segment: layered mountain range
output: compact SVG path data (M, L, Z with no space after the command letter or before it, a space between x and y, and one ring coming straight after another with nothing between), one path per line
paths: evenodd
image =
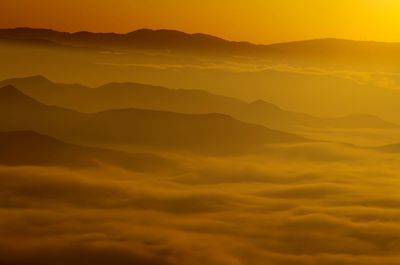
M27 41L40 43L48 45L51 43L61 45L84 48L107 49L117 49L130 50L134 49L157 50L176 52L182 51L226 55L248 55L265 56L281 62L300 62L306 59L314 63L326 63L337 65L350 62L349 67L368 63L372 63L377 66L383 63L389 66L397 65L400 48L400 43L393 43L362 41L355 41L339 39L321 39L262 45L245 42L228 41L221 38L206 34L190 34L174 30L163 30L140 29L125 34L109 33L78 32L72 33L55 31L48 29L26 28L12 28L10 29L0 29L0 39L6 41Z
M46 105L26 95L11 85L0 88L0 131L30 130L77 143L102 146L124 146L131 151L144 149L195 152L203 152L217 154L262 150L263 146L267 144L306 142L305 138L288 133L268 129L260 125L249 124L234 119L224 114L184 114L164 111L137 109L119 109L93 113L83 113L55 106Z
M284 110L277 106L268 102L260 100L249 103L240 99L213 94L203 90L195 90L173 89L136 83L110 83L96 88L92 88L77 84L69 84L55 83L42 76L33 76L24 78L17 78L0 81L0 86L12 85L27 95L49 105L55 105L83 112L99 112L114 109L127 109L131 108L166 111L190 114L202 114L219 113L228 115L245 122L259 124L273 129L295 131L305 127L318 128L399 128L397 124L385 121L376 116L365 114L350 115L336 118L323 118L301 113Z

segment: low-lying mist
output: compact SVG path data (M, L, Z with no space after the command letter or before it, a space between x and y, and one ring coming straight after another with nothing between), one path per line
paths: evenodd
M274 147L266 154L229 157L191 156L170 158L181 162L180 171L161 173L135 172L104 164L97 167L85 168L21 166L0 168L2 183L0 187L0 263L5 264L168 264L233 264L297 264L396 264L399 258L400 214L399 180L400 158L397 154L389 154L342 145L309 143Z

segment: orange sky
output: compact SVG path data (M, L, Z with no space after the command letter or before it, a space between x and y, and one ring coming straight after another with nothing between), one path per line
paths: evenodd
M77 31L84 30L102 32L128 32L138 28L166 28L182 30L188 32L203 32L234 40L247 40L259 43L265 43L325 37L334 37L352 39L386 41L400 41L400 0L394 0L218 0L148 0L144 1L132 0L0 0L0 6L1 14L0 27L15 27L19 26L42 27L68 31Z

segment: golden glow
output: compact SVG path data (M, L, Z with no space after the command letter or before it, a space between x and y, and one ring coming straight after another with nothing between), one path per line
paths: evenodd
M36 1L28 0L1 0L2 17L0 27L7 27L26 26L52 28L60 30L73 31L87 30L92 31L101 31L126 32L139 28L168 28L181 30L189 32L204 32L235 40L247 40L262 43L326 37L333 37L351 39L388 41L400 41L400 37L396 33L400 32L399 16L400 12L400 1L392 0L304 0L300 1L286 0L242 0L234 1L222 0L216 1L184 0L149 0L145 1L119 0L114 1L96 0L79 1L75 0L40 0Z
M107 34L55 34L40 30L0 30L0 265L38 264L43 265L308 265L400 265L400 43L381 43L331 39L322 39L265 46L231 43L200 36L144 31L124 37ZM126 32L141 28L165 28L207 33L230 39L263 43L327 37L389 41L400 41L399 18L400 1L376 0L201 0L0 0L0 27L39 27L67 31Z

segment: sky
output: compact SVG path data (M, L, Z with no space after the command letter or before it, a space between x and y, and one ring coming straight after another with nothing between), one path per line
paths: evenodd
M219 36L231 40L243 40L259 43L268 43L329 37L360 40L391 41L400 41L400 1L396 0L217 0L148 0L144 1L136 0L36 0L1 0L0 7L2 18L0 22L0 28L28 26L53 29L73 32L77 31L112 32L126 33L139 28L150 28L157 29L164 28L180 30L191 33L201 32Z

